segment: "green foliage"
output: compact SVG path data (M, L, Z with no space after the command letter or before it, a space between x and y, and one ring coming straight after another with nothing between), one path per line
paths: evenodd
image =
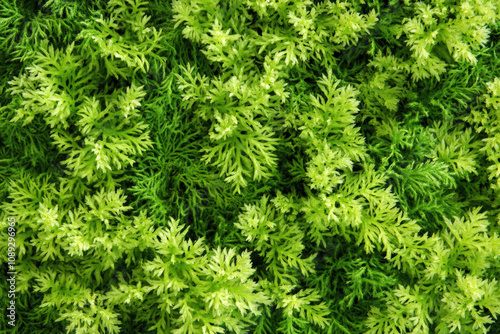
M247 179L259 180L270 178L277 162L274 152L279 141L273 136L276 132L274 119L284 117L286 113L282 106L289 94L285 89L285 78L289 77L289 71L295 66L307 66L307 60L317 60L330 65L337 63L329 48L340 50L357 41L359 36L375 24L376 16L373 11L368 15L360 15L351 11L348 3L335 3L327 2L315 5L308 1L295 4L284 1L270 3L244 2L228 2L227 6L232 14L229 20L223 6L216 7L214 3L202 1L198 3L174 1L173 6L177 25L185 24L183 31L184 36L204 46L204 52L208 60L220 64L219 76L212 79L196 73L190 65L185 68L183 76L178 76L186 109L195 106L197 115L213 123L209 136L214 145L204 150L204 159L218 167L226 181L233 183L237 192L248 183ZM261 19L258 24L250 24L251 11L257 13Z
M48 39L53 43L69 44L75 36L77 32L81 27L80 20L85 19L93 9L101 8L99 2L91 1L63 1L59 0L41 1L16 1L2 1L0 4L0 26L2 30L2 36L0 36L0 46L4 60L11 61L10 56L15 60L24 61L29 60L35 54L40 43Z
M392 27L392 31L398 40L403 34L406 38L406 43L409 48L410 58L401 65L407 73L412 73L412 80L421 80L433 76L438 79L446 70L448 63L461 62L476 64L477 60L473 52L485 46L488 40L490 32L489 26L495 25L495 20L499 18L498 13L498 3L494 1L481 2L477 1L453 1L448 3L443 1L417 2L410 5L410 1L405 1L402 9L405 14L401 24L397 24Z
M130 296L141 299L143 292L145 300L138 309L141 318L148 319L152 316L157 319L157 324L148 329L156 329L159 334L174 328L171 333L222 333L227 329L238 332L247 332L243 329L251 323L252 316L260 314L260 304L269 304L266 294L257 291L259 286L249 278L255 270L251 268L250 253L244 252L238 256L233 249L216 249L209 252L200 238L194 243L184 239L186 232L175 220L171 220L168 228L158 233L149 243L157 254L153 260L144 262L142 266L144 287L139 281L137 288L140 294L127 291L134 286L124 284L119 287L121 291L115 290L110 296L110 302L120 306L126 296L125 302L130 304ZM151 313L151 309L156 305L156 310Z
M113 0L108 2L109 18L96 18L95 21L83 23L88 27L82 30L76 39L83 39L83 51L91 54L92 64L96 63L100 60L104 60L104 66L107 72L107 76L111 76L127 78L133 73L140 70L146 72L149 68L149 63L147 58L157 47L160 40L161 29L159 32L153 27L148 26L149 17L145 13L147 2L139 0L128 1L124 0Z
M0 230L7 231L9 216L16 219L16 328L1 317L0 333L151 333L166 334L249 333L268 334L497 333L500 327L500 206L500 155L499 2L494 0L352 1L268 0L187 0L161 1L124 0L96 1L54 0L0 1ZM12 241L1 237L0 252L12 254ZM9 290L8 275L3 271L0 289ZM5 309L12 298L0 298L0 306ZM8 267L5 255L0 263Z
M406 87L404 87L407 77L403 72L398 63L398 59L389 53L387 56L383 56L381 51L379 50L378 54L370 61L366 70L358 74L358 79L360 83L358 87L363 97L364 107L364 117L370 116L374 118L379 117L384 118L398 110L398 104L404 95Z
M102 67L97 56L103 56L95 51L90 54L86 47L76 49L73 42L64 50L56 49L45 40L41 45L26 73L22 74L10 81L11 87L9 91L18 98L11 103L17 114L11 121L24 120L23 125L31 123L38 115L42 115L46 124L50 125L52 141L60 153L68 157L63 163L73 176L87 178L89 182L95 182L111 172L115 172L134 162L130 156L139 154L152 145L148 134L145 130L147 126L141 122L137 108L145 94L140 86L132 85L113 89L112 85L106 84L102 87L103 76L93 74ZM117 62L110 62L104 54L104 68L108 74L125 73ZM119 8L120 3L113 3L114 13L130 20ZM137 40L149 42L144 36L138 35ZM135 13L136 21L141 13ZM129 67L136 63L127 63ZM120 26L113 26L117 31Z
M487 83L488 94L484 94L483 97L485 106L489 109L482 109L482 111L474 110L471 114L470 120L478 125L478 132L484 132L487 136L487 138L483 139L485 145L479 150L487 156L487 160L490 164L487 169L489 173L489 180L496 180L492 183L492 187L497 195L497 201L500 187L500 182L498 168L498 158L500 154L498 143L499 139L499 122L498 111L500 107L499 101L500 93L500 80L496 77L493 82Z
M252 323L252 317L259 314L260 305L270 302L263 292L257 292L258 284L249 279L254 270L251 265L249 251L239 255L232 249L217 249L210 252L200 238L195 243L185 239L186 232L176 219L170 221L168 228L154 228L154 224L144 212L134 217L127 217L125 213L131 209L125 205L126 198L121 191L101 191L85 198L84 203L73 209L69 209L74 199L71 193L58 193L47 180L25 178L39 191L20 196L15 189L24 189L20 183L14 183L10 192L15 196L12 203L3 207L9 214L24 219L18 226L19 233L30 239L29 246L20 250L18 254L22 262L19 279L20 290L45 293L41 308L57 308L60 315L57 321L67 320L68 333L74 329L78 332L119 332L118 310L124 314L133 311L143 315L144 320L150 320L151 316L158 320L157 325L150 327L161 333L172 327L174 333L218 333L224 328L235 330ZM135 279L125 281L121 272L117 271L120 262ZM124 305L139 300L144 301L138 309L128 311ZM206 309L196 309L202 302L208 305ZM68 259L69 263L60 263L57 258ZM164 299L163 293L172 294L169 300ZM154 255L150 260L146 250L151 250ZM151 314L145 310L158 309L157 313Z
M386 300L387 309L382 310L377 307L373 307L366 323L370 329L367 333L383 333L388 329L395 333L405 333L409 331L427 333L431 332L442 333L450 333L456 330L466 333L486 333L489 324L493 323L500 311L500 296L496 279L480 279L491 266L498 266L497 258L500 254L500 240L497 234L488 235L488 222L485 214L480 214L478 208L467 213L465 219L456 217L454 221L445 220L446 226L438 235L428 238L420 254L422 267L421 275L414 286L402 286L387 295Z
M268 197L263 197L260 202L260 206L245 206L245 210L239 217L239 223L234 224L240 229L242 234L253 246L265 260L268 265L266 269L274 281L278 286L294 284L298 281L289 271L299 270L303 275L307 275L313 271L312 264L314 255L306 259L300 258L302 252L305 247L302 241L304 235L297 224L291 224L285 218L283 213L277 214L273 208L268 205Z

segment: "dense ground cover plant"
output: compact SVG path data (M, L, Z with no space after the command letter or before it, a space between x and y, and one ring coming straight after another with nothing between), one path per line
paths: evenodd
M7 216L16 218L16 327L0 317L0 333L389 333L495 333L500 331L500 162L500 82L499 37L500 2L491 0L360 1L258 0L90 1L64 0L0 1L0 217L2 254L7 254ZM6 256L2 256L1 291L7 291ZM11 301L2 293L2 310Z

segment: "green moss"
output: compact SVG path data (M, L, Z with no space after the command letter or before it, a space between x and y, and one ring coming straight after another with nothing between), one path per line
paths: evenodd
M498 1L393 1L223 0L170 1L112 0L108 2L58 0L21 2L0 0L0 189L1 264L7 269L8 216L16 219L16 326L12 331L6 317L0 317L0 333L156 333L161 334L270 333L497 333L500 310L500 238L499 118L500 98L498 23L500 8ZM2 291L9 290L6 269L0 273ZM2 297L0 304L5 311L10 299Z

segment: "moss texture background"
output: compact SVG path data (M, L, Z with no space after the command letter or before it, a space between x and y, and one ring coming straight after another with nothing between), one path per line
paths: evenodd
M0 333L201 333L309 334L500 333L500 62L500 0L362 1L257 0L93 1L81 0L0 1L0 224L1 304ZM5 316L8 303L8 216L16 220L16 326Z

